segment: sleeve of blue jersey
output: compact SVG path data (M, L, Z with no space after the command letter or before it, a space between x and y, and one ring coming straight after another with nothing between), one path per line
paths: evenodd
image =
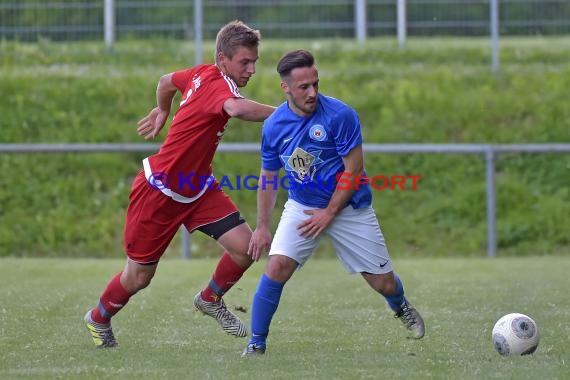
M262 129L261 150L261 167L266 170L273 171L278 171L281 167L281 162L279 156L279 151L275 137L274 128L273 129L269 120L266 120L264 124Z
M357 112L348 106L338 113L334 121L335 125L332 129L338 154L342 157L345 157L354 148L361 145L363 141L362 137L360 121Z

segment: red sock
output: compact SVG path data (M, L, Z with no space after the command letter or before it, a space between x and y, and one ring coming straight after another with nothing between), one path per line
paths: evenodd
M101 295L98 306L91 311L91 321L102 324L108 324L112 316L119 312L127 303L131 296L124 288L120 282L122 271L112 278Z
M228 252L225 252L219 261L212 278L207 287L202 290L201 294L204 301L209 302L218 302L224 294L240 279L247 268L241 268L238 264L233 261Z

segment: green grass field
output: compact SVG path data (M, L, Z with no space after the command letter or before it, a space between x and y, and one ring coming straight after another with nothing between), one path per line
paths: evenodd
M201 259L183 261L176 258L164 259L150 287L136 296L114 320L114 330L121 347L113 350L95 350L82 321L85 311L94 304L107 280L124 265L122 260L52 259L0 259L0 379L249 379L253 378L276 379L567 379L570 372L570 300L567 293L570 257L552 256L536 256L520 258L437 258L395 259L395 267L403 279L410 299L424 315L428 335L421 341L406 340L406 332L381 299L357 276L346 275L337 260L316 258L295 275L285 289L280 307L274 319L265 357L244 359L239 356L247 341L225 335L214 321L194 311L190 300L208 279L215 264L215 260ZM489 335L497 318L509 312L519 312L531 315L539 325L541 337L539 348L533 356L503 358L495 352ZM263 262L255 265L226 297L229 307L244 306L249 312L240 316L249 323L251 299L264 266Z

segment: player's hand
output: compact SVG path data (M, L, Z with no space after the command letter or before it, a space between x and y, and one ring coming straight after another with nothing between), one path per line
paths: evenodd
M298 225L297 229L300 235L306 238L317 238L330 224L334 220L335 215L326 209L314 209L312 210L305 210L304 213L311 216L311 217L305 220Z
M254 261L258 261L262 255L268 253L271 243L272 239L272 235L268 228L256 228L253 233L249 244L248 253Z
M147 140L152 139L158 135L161 130L164 126L169 115L168 111L161 110L159 107L156 107L151 110L147 116L140 120L137 124L138 126L137 131L139 135L144 137Z

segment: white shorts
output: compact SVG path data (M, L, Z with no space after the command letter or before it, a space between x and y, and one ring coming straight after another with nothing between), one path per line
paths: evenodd
M376 216L372 207L357 210L348 205L338 214L324 233L331 237L336 254L346 269L348 273L358 273L365 272L375 274L387 273L392 271L392 263ZM297 227L302 221L309 218L303 211L313 209L290 199L286 203L268 255L283 255L297 261L300 267L310 258L323 235L316 239L300 237Z

